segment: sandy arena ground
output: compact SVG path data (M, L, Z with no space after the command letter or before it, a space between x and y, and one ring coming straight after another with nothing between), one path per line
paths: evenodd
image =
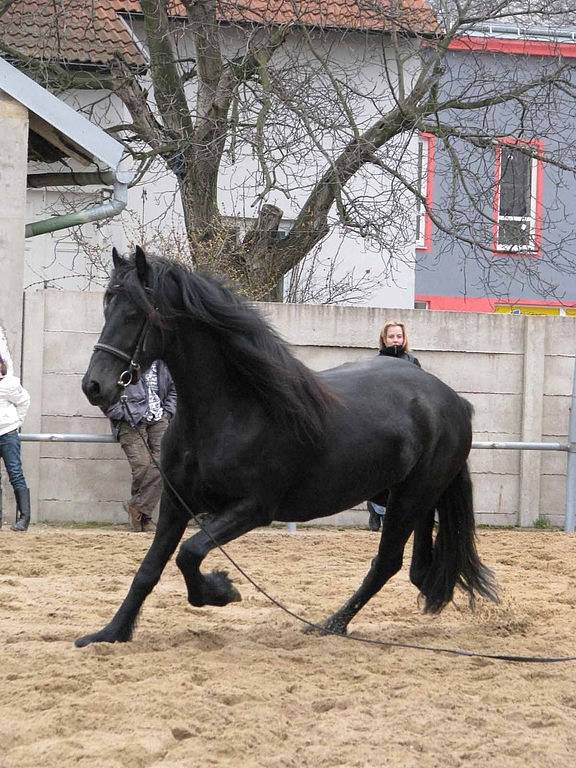
M186 604L183 582L173 561L144 608L132 643L74 648L73 638L106 624L123 597L151 537L114 530L35 528L25 535L0 532L0 768L112 768L177 767L294 768L352 766L407 768L553 768L573 765L576 728L576 662L557 664L521 664L370 645L340 639L305 636L298 622L278 610L240 576L233 576L245 599L226 608L193 609ZM461 600L437 618L421 615L405 568L358 616L351 629L363 637L497 653L576 655L576 537L557 532L481 530L478 545L484 561L494 568L501 588L501 606L482 605L474 616ZM281 528L255 532L228 546L230 552L267 591L310 620L320 620L347 599L366 571L378 535L356 530L300 530L293 536ZM207 558L207 568L225 565L220 553Z

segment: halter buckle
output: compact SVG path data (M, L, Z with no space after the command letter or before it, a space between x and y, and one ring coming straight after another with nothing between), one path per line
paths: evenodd
M129 368L121 373L118 380L117 385L124 389L131 384L136 384L140 377L140 365L132 360L131 359Z

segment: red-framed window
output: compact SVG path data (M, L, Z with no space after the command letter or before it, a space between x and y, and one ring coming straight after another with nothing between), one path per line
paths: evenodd
M542 140L519 140L511 138L500 138L496 147L493 240L493 249L495 253L538 255L540 251L542 218L542 157L543 144Z
M421 133L418 139L417 170L418 187L420 194L426 201L426 206L419 197L416 202L416 250L421 251L431 250L432 240L432 222L425 206L432 207L433 197L434 156L436 136L428 133Z

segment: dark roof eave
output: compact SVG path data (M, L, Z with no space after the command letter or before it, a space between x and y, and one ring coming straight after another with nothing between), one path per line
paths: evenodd
M379 29L371 27L362 27L312 24L308 24L299 22L285 22L284 24L276 21L264 22L244 20L231 20L223 19L218 21L218 24L224 26L244 26L248 27L261 26L284 26L287 24L314 29L320 29L328 31L356 32L378 34L390 34L394 30L388 29ZM417 36L434 39L442 35L432 31L420 31L405 29L400 30L408 36ZM119 10L117 12L119 16L128 17L135 17L141 20L145 15L141 12ZM169 21L188 21L188 16L170 14Z

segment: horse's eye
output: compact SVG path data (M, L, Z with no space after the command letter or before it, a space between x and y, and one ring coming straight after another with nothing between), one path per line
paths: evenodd
M108 307L112 301L113 298L117 295L118 291L113 289L120 289L120 284L115 284L105 291L103 300L104 310Z
M106 313L110 306L116 294L109 292L104 293L103 304L104 312Z

